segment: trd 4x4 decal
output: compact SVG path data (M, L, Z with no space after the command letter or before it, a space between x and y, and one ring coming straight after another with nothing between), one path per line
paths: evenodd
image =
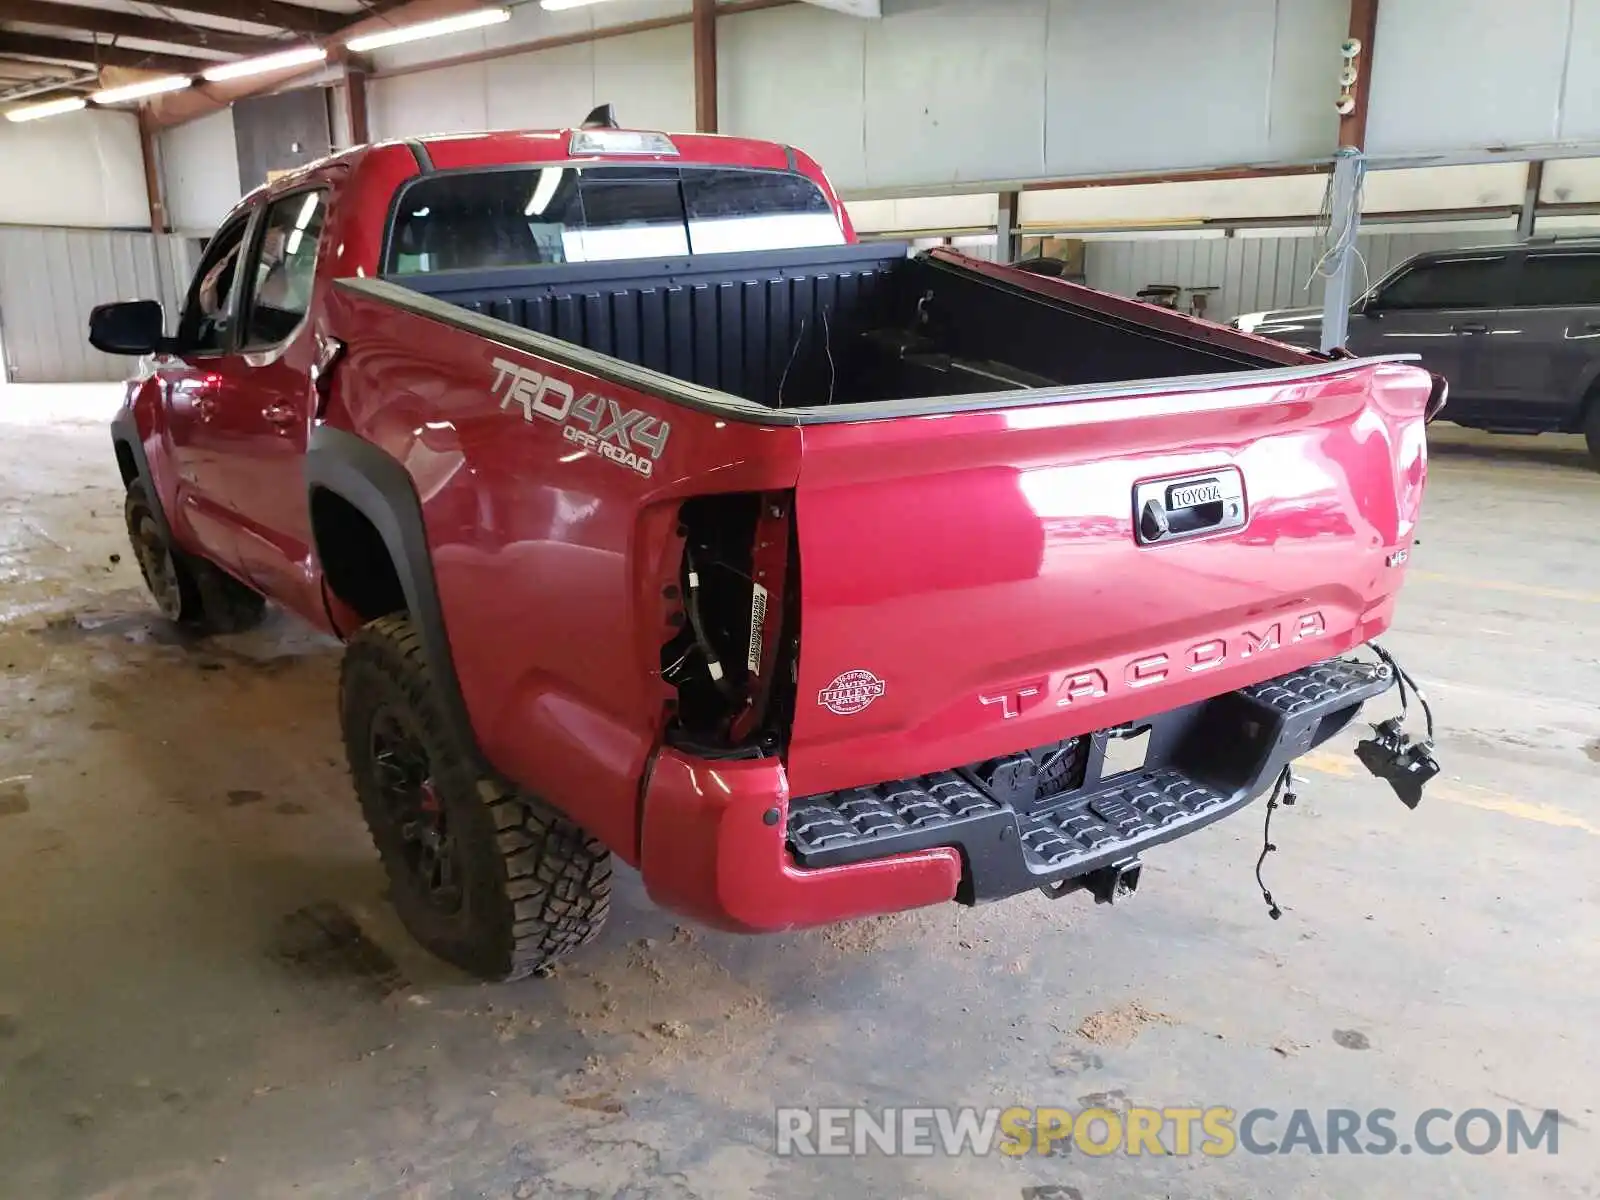
M497 373L491 392L499 398L502 412L515 404L529 423L537 417L561 426L564 439L649 478L667 443L671 424L640 410L623 408L617 401L590 392L577 399L571 384L498 357L491 362Z

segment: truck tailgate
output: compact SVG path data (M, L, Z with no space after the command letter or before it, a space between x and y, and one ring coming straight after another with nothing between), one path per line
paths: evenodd
M1368 640L1388 625L1420 505L1426 466L1424 419L1433 379L1417 367L1384 361L1353 361L1312 368L1107 390L1075 389L1033 406L804 425L796 501L801 587L798 693L787 764L792 793L804 795L947 768L1129 722L1295 670Z

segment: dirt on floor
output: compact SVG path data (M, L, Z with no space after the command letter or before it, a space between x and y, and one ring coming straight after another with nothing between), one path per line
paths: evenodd
M1278 814L1268 875L1285 917L1269 921L1251 874L1262 841L1259 808L1150 855L1139 896L1112 909L1035 894L975 910L951 906L782 936L742 939L692 927L650 906L634 876L621 872L611 928L548 977L502 988L477 985L418 951L395 921L342 765L334 705L339 647L276 612L258 632L203 641L179 635L154 615L124 541L119 483L102 425L0 426L0 1157L0 1197L1074 1196L1079 1197L1594 1197L1600 979L1600 787L1596 777L1600 531L1600 481L1568 440L1509 442L1444 432L1422 536L1391 648L1431 687L1446 774L1414 813L1356 767L1344 740L1312 757L1297 808ZM1272 1108L1257 1136L1282 1141L1293 1110L1394 1109L1403 1132L1426 1109L1561 1110L1559 1153L1359 1154L1110 1155L778 1157L778 1106L995 1106Z

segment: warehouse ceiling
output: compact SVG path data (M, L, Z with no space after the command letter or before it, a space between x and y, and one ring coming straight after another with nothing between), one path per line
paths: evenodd
M185 0L180 4L143 3L127 0L0 0L0 98L14 98L53 83L59 87L94 88L103 68L183 74L207 65L284 49L305 39L323 37L397 5L395 0Z
M125 83L127 71L187 75L207 65L271 53L310 40L325 39L357 23L396 9L403 0L184 0L172 3L153 3L140 0L0 0L0 101L11 101L46 92L91 91L108 83L106 72ZM880 0L805 0L812 4L859 17L879 18Z

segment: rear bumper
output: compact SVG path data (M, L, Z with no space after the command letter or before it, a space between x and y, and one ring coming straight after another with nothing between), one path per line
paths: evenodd
M663 750L645 793L641 866L647 890L657 903L713 926L748 932L784 930L956 900L972 903L1046 886L1060 890L1219 819L1263 793L1283 766L1349 725L1365 701L1393 686L1387 667L1336 659L1118 729L936 774L790 801L783 767L774 760L717 763ZM1106 771L1107 752L1119 739L1149 731L1143 766L1111 777Z

